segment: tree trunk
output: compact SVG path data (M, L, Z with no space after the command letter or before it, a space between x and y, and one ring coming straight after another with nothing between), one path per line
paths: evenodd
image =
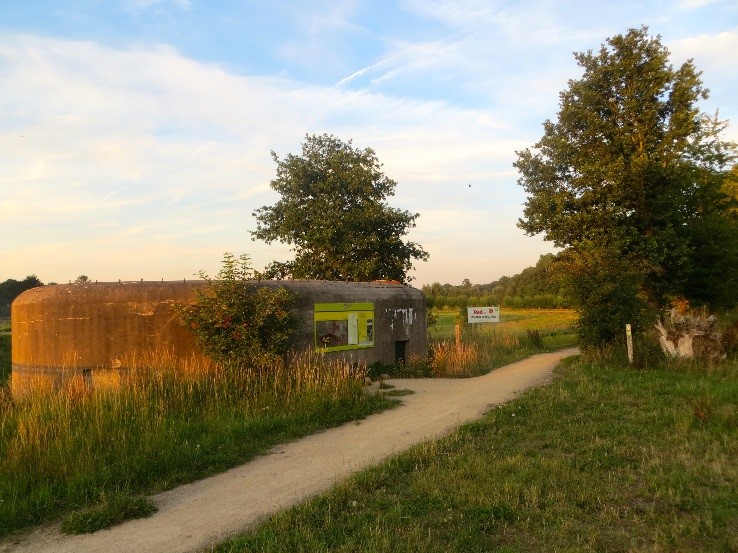
M699 359L712 362L720 361L726 357L721 341L721 335L716 329L717 320L715 316L708 316L705 310L696 310L682 314L676 309L672 309L666 313L663 322L660 317L655 326L661 349L668 357L686 359Z

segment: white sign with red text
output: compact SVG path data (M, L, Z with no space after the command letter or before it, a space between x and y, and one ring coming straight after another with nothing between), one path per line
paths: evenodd
M500 322L500 316L499 307L495 306L490 307L467 307L468 323Z

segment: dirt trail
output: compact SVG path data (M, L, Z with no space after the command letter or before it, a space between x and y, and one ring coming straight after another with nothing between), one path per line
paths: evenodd
M487 375L470 379L394 379L390 381L396 388L413 390L415 394L402 397L404 404L398 408L273 448L268 454L221 474L156 495L151 498L160 510L150 518L131 521L90 535L68 536L59 533L58 526L48 526L11 541L0 542L0 552L137 552L182 552L201 551L254 525L269 515L323 492L353 473L383 460L418 443L448 434L461 424L479 418L493 406L508 401L522 390L548 381L552 370L563 358L575 354L575 348L538 355L493 371Z

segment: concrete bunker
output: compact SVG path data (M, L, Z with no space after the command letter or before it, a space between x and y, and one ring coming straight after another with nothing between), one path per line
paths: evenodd
M194 301L196 291L204 286L203 281L175 282L94 283L46 286L28 290L15 299L11 307L12 335L12 387L15 394L36 385L60 386L71 379L79 379L88 387L110 386L118 383L125 364L135 357L144 358L148 355L165 354L177 368L186 369L206 360L196 343L193 334L183 326L175 309L175 305ZM291 348L296 351L313 350L332 358L342 358L353 363L397 363L415 357L423 359L427 356L426 310L424 294L417 289L394 283L362 283L319 281L260 281L246 284L251 286L284 287L295 294L298 325L291 338Z

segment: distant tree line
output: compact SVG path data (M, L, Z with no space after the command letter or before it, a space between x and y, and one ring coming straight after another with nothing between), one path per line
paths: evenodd
M32 288L43 286L43 284L36 275L30 275L20 281L13 279L8 279L0 284L0 319L6 319L10 317L10 307L15 298L25 291Z
M428 306L438 308L460 308L474 306L498 306L514 308L566 308L571 306L563 285L561 269L557 263L557 258L552 253L540 257L536 265L525 269L521 273L511 277L505 276L487 284L472 284L467 278L459 285L434 283L430 285L423 285L422 290L426 296Z

